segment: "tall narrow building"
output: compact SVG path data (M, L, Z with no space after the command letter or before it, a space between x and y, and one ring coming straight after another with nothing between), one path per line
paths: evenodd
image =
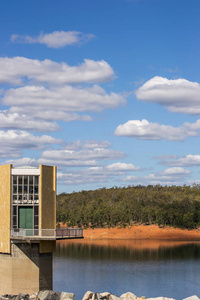
M56 243L56 167L40 165L38 168L30 167L23 167L15 168L11 165L0 166L0 294L15 294L20 292L31 293L43 289L52 289L52 253L55 251Z

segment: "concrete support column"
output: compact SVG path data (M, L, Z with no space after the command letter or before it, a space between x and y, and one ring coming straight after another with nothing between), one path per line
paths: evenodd
M38 292L39 290L48 289L52 290L52 253L39 253L39 243L11 243L11 254L0 254L0 294L8 294L29 293L29 294Z

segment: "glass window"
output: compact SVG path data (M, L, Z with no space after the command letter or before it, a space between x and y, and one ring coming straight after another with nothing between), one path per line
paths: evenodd
M35 176L35 185L38 185L39 183L39 176Z
M34 216L34 225L37 226L38 226L38 216Z
M13 186L13 194L17 194L17 186Z
M18 188L18 194L22 194L22 186L19 185Z
M21 205L30 205L33 207L34 213L34 229L38 231L39 225L39 176L25 175L24 176L20 175L13 175L12 178L13 185L12 192L13 205L12 212L12 224L13 228L18 228L18 206Z
M24 185L28 185L28 176L24 176Z
M15 174L13 177L13 185L17 185L17 176Z
M39 207L37 206L35 206L34 209L34 215L38 215L39 211Z
M17 224L17 216L13 216L13 226L16 226Z
M29 200L33 200L33 195L30 195L29 193Z
M29 193L32 194L33 194L33 186L31 184L29 187Z
M17 215L17 207L15 206L13 206L13 215Z
M32 185L33 185L33 176L29 176L29 184Z
M24 187L23 191L24 189L23 193L26 194L28 193L28 186L26 185L24 185Z
M18 176L18 184L21 185L22 185L22 176Z

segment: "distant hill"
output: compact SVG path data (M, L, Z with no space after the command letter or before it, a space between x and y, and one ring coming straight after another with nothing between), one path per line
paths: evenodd
M170 226L182 228L195 228L200 227L200 185L186 186L167 186L163 187L159 185L154 186L150 185L148 186L134 186L125 188L115 187L108 189L104 188L92 191L84 191L68 194L63 193L57 196L57 222L61 222L66 223L70 226L89 227L109 227L118 226L125 227L134 223L149 224L156 224L166 226Z

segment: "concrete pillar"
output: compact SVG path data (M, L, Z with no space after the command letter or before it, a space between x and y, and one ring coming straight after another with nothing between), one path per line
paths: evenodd
M52 290L52 253L39 253L39 243L11 243L11 254L0 254L0 295L7 294L29 293L29 294L38 292L39 290L48 289Z

